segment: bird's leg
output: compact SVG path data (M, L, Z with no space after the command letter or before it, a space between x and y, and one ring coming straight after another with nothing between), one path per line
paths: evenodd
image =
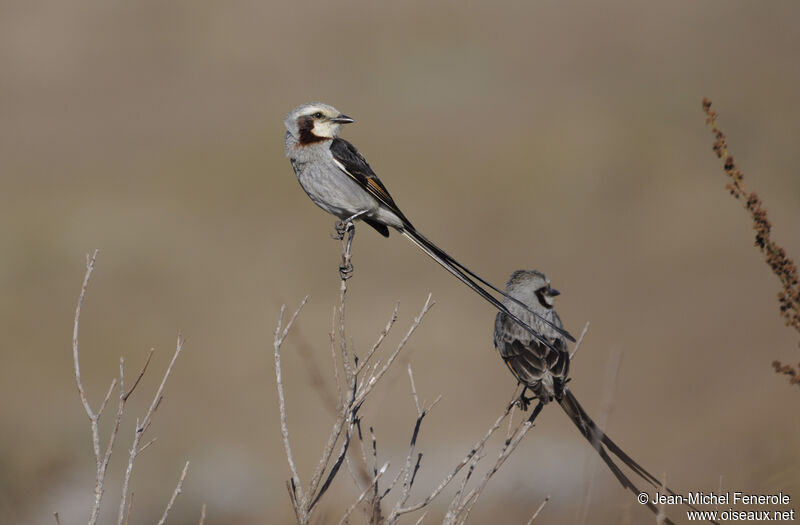
M541 411L544 405L544 403L540 400L532 412L531 416L528 418L528 422L532 424Z
M336 221L334 226L335 230L335 234L334 238L338 240L343 240L346 233L354 227L353 221L357 219L368 212L368 210L362 210L343 220Z
M339 268L340 277L343 281L349 279L352 275L354 268L350 261L351 257L351 247L355 234L355 227L352 221L349 220L343 224L344 230L341 238L345 244L342 256L342 263ZM344 235L347 235L347 239L344 241Z
M519 397L514 401L513 400L512 405L516 404L522 411L526 411L530 405L531 401L536 398L536 396L526 397L525 394L528 388L527 386L524 386L523 390Z
M347 229L347 224L345 221L337 220L334 225L335 231L331 238L338 240L343 240Z

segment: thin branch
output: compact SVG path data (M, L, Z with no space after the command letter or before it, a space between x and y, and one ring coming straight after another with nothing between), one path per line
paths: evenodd
M351 506L349 506L345 513L339 521L339 525L342 525L348 521L349 517L352 513L366 496L371 489L372 485L377 485L379 478L385 473L389 466L389 464L387 461L376 474L373 479L369 486L365 489Z
M515 389L515 395L502 414L497 419L481 439L477 441L466 455L445 478L441 481L439 485L419 503L406 507L397 509L392 513L398 517L401 515L419 510L426 506L442 492L450 483L454 478L483 448L486 443L501 425L503 420L508 416L514 404L513 402L517 397Z
M531 525L538 516L542 510L548 502L550 498L550 495L548 494L545 499L544 499L530 519L527 523L527 525Z
M458 510L463 503L463 498L466 486L471 478L478 461L484 457L483 455L476 455L471 461L470 465L466 474L462 480L448 507L448 510L443 521L444 524L448 525L456 521Z
M342 264L340 268L340 296L338 313L339 321L339 335L340 351L342 355L343 366L345 373L345 380L348 385L353 384L354 372L349 358L345 333L345 302L347 290L347 281L351 274L342 270L349 268L352 271L350 247L355 233L355 226L351 223L345 224L345 232L342 236L343 251L342 252Z
M467 517L488 483L489 479L495 474L504 463L510 455L517 447L523 438L533 426L532 418L528 418L519 425L512 440L506 442L492 468L484 475L479 486L472 490L465 499L465 503L459 511L459 514L463 513L462 521L466 521Z
M157 525L164 525L164 524L169 513L172 508L177 497L182 491L182 485L186 476L188 469L189 465L189 461L187 461L184 467L181 475L177 485L167 505L162 516Z
M206 507L207 507L206 503L203 503L201 509L201 515L199 520L198 525L204 525L204 523L206 516Z
M377 479L378 467L377 439L374 432L374 428L370 425L370 433L372 445L373 469L373 475L376 479L372 484L372 494L370 497L372 512L371 521L377 523L382 523L383 521L381 505L381 499L378 494L379 488Z
M426 314L434 304L429 294L420 313L415 319L404 338L402 339L385 364L379 371L359 386L356 380L356 376L352 374L353 382L348 390L349 396L354 395L355 397L346 402L343 411L335 422L326 445L321 459L314 471L307 496L308 499L315 493L321 481L323 473L327 467L333 452L334 446L346 426L348 436L353 424L353 407L358 408L389 368L399 353L405 346L410 337L418 327Z
M355 397L353 405L357 406L363 401L380 379L386 372L392 364L399 353L405 346L409 339L420 325L424 317L433 306L436 303L432 301L432 295L429 294L423 307L419 315L415 317L414 321L406 334L389 357L383 367L366 381L361 386Z
M344 428L347 426L346 439L349 439L350 432L356 418L351 408L353 405L352 399L348 402L343 401L343 405L339 415L334 423L320 460L315 468L309 487L307 498L312 498L321 482L323 473L325 472L332 456L335 445L341 435ZM355 390L355 385L347 388L351 395ZM304 505L310 506L311 501L304 501Z
M104 410L110 398L111 394L113 390L116 385L116 378L112 379L112 380L108 390L102 402L98 411L98 417Z
M342 445L340 453L329 472L325 481L317 494L308 506L308 511L310 512L329 487L336 475L343 461L346 456L350 441L351 433L347 432L345 435L345 439Z
M519 390L520 385L519 383L515 389L515 400L512 402L510 407L508 427L505 440L507 441L510 439L513 433L514 429L513 424L515 412L518 407L519 403L519 395L516 395L516 391ZM525 391L524 386L522 392L523 394Z
M157 441L157 437L153 437L153 438L139 448L137 452L137 456L141 454L148 448Z
M283 318L283 313L285 310L285 305L282 306L278 326L276 330L274 344L280 347L283 343L288 335L289 332L297 317L308 300L309 296L305 296L285 327L281 333L281 329Z
M93 421L96 417L89 404L82 382L80 372L78 339L80 315L86 292L94 267L98 252L96 249L90 257L87 253L86 260L86 270L79 297L76 309L73 326L73 353L74 369L78 391L83 405L88 417ZM99 445L95 448L99 451Z
M571 354L570 355L570 363L581 346L582 343L585 336L588 331L590 324L589 320L585 324L580 336Z
M382 343L390 331L397 319L399 308L399 302L396 303L392 313L386 325L379 335L379 337L368 352L363 360L359 363L355 373L360 374Z
M153 416L158 408L163 397L163 392L166 382L170 376L175 363L183 348L184 340L179 331L177 338L176 349L157 389L150 406L144 417L141 421L137 418L133 441L129 454L128 462L123 480L123 485L118 515L118 525L123 525L125 506L130 480L135 459L144 449L152 443L152 440L143 447L139 448L139 443L142 437L150 425Z
M107 463L104 465L100 450L99 421L100 416L106 404L115 385L113 381L103 402L100 409L97 413L93 411L87 398L81 377L79 355L79 329L81 312L87 289L96 261L98 250L95 250L91 256L86 255L86 269L76 308L73 325L73 362L77 388L85 411L90 421L93 448L96 464L96 481L94 493L95 497L90 514L89 525L93 525L97 523L102 498L104 491L104 478L106 471Z
M113 379L97 411L93 411L87 397L81 378L79 352L79 332L81 311L99 250L95 250L92 255L86 256L86 270L77 303L73 325L73 361L76 384L83 407L90 420L93 448L96 464L96 473L95 496L88 524L95 525L99 517L101 501L104 491L104 481L118 434L126 402L136 388L145 373L151 358L153 350L151 349L144 365L129 391L125 389L125 359L120 357L119 372L119 381ZM133 492L127 507L127 514L125 515L128 488L133 462L137 454L147 447L137 448L140 437L149 425L153 414L161 401L164 386L182 346L182 340L179 334L177 349L141 426L138 421L130 456L123 483L123 488L117 523L122 524L124 520L127 524L133 502ZM101 454L101 448L99 430L99 420L106 408L117 385L119 389L117 408L111 432L104 453ZM185 468L180 482L167 510L172 506L186 474ZM60 517L55 513L56 522L60 525Z
M128 502L126 514L124 523L126 524L130 523L130 517L134 501L135 492L132 491Z
M330 342L330 347L333 364L334 375L337 387L337 409L341 409L341 406L344 401L342 384L340 376L337 356L336 351L335 325L336 315L336 308L334 305L331 323Z
M134 382L133 386L129 390L124 392L123 397L125 401L131 395L138 385L145 373L151 360L152 356L154 352L154 348L150 348L147 357L143 366Z
M307 301L308 295L301 302L299 306L287 324L285 328L282 327L286 306L282 305L277 327L275 331L273 346L274 350L275 368L280 412L282 437L286 455L292 475L292 486L293 490L297 491L294 501L304 501L304 497L300 478L294 460L289 439L289 434L287 420L281 369L280 348L297 316Z
M411 386L413 400L414 400L417 413L418 418L422 413L416 388L413 375L411 364L409 363L407 368Z
M416 421L409 448L404 468L403 467L404 477L401 495L396 504L395 509L399 509L406 504L410 495L410 490L421 460L421 454L419 455L416 466L412 474L411 465L412 459L420 430L422 421L428 413L441 399L441 395L427 408L422 410L419 414Z

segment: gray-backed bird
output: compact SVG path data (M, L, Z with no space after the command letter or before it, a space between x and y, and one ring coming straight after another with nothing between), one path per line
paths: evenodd
M314 203L347 224L357 219L364 221L384 236L389 237L389 226L399 231L438 263L503 313L523 325L535 339L547 346L550 341L539 336L535 328L520 319L486 289L481 284L504 296L504 300L514 303L524 311L527 307L477 275L451 257L416 230L400 210L384 185L371 168L362 154L349 142L338 137L341 126L354 121L330 105L319 103L305 103L290 112L284 122L286 127L285 148L299 183ZM540 318L540 323L574 342L571 335L562 328ZM540 314L527 310L534 318Z
M567 385L570 359L566 341L561 332L562 322L554 307L554 298L561 293L551 287L549 278L537 270L516 270L506 284L506 293L517 300L503 299L503 304L512 315L502 311L497 313L494 326L494 345L510 371L524 388L519 400L524 409L532 399L539 400L528 420L533 421L545 405L552 401L557 402L583 435L597 452L624 488L638 495L642 493L612 459L609 452L613 454L637 475L658 490L662 489L662 483L629 456L606 435L585 412ZM515 318L521 319L536 330L540 337L534 339L528 330L519 325ZM658 510L647 497L647 507L658 516ZM532 398L525 398L526 389L534 393ZM517 301L527 304L528 308L521 308ZM669 494L676 495L670 488L663 487ZM665 517L665 523L674 523ZM547 340L547 344L542 344L542 338Z

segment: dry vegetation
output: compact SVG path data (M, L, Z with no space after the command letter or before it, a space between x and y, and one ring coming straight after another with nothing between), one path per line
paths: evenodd
M94 501L90 509L89 525L93 525L98 522L104 494L106 490L106 476L125 410L126 403L136 389L148 369L154 350L151 348L141 369L130 387L126 389L125 382L125 359L121 356L119 366L119 380L113 378L105 396L97 409L93 409L87 397L81 377L79 353L79 332L81 311L86 295L87 288L96 264L98 250L86 257L86 270L76 309L73 326L73 343L72 347L75 378L81 402L90 421L92 442L96 466ZM135 459L156 441L155 437L143 443L142 439L151 426L153 418L163 399L164 388L183 346L183 338L179 333L175 351L149 406L147 412L141 417L136 419L135 431L132 437L127 464L124 474L117 516L117 525L128 524L134 501L134 495L129 488ZM118 394L117 409L114 415L113 425L104 451L99 427L101 418L115 390ZM189 461L186 461L177 484L157 525L164 524L182 488L188 471ZM204 523L205 505L201 513L200 524ZM55 521L60 524L59 512L55 512Z
M800 334L800 283L797 266L791 258L787 256L785 249L771 238L772 225L769 221L767 211L757 193L746 188L744 184L744 175L734 162L733 155L729 152L727 138L718 126L717 120L718 116L717 112L711 108L711 101L706 97L702 103L706 118L706 123L711 126L714 136L713 149L718 158L723 159L725 172L729 179L726 187L732 196L742 203L752 219L755 236L755 245L764 255L767 264L780 281L781 289L777 295L780 314L786 321L786 325L792 327ZM797 367L774 360L772 365L777 373L787 375L791 384L800 386L800 372Z
M306 303L306 296L290 318L285 322L286 307L282 307L273 342L282 438L291 476L286 485L297 522L303 525L312 522L312 516L334 480L341 478L343 465L356 489L353 501L340 509L339 524L347 523L355 511L360 509L366 522L373 524L395 524L405 514L419 513L417 524L426 517L429 505L452 483L461 477L458 486L447 508L443 524L461 524L468 520L470 512L490 480L516 448L533 425L531 419L523 419L515 427L512 423L515 403L511 402L485 433L446 474L442 474L442 480L431 492L418 496L411 502L414 483L423 464L423 453L418 451L417 443L424 419L440 400L441 395L428 405L420 403L410 363L408 369L410 389L417 415L416 419L409 422L410 441L407 455L402 465L394 470L387 461L380 465L377 441L373 427L365 422L359 413L433 305L430 294L404 336L392 351L381 357L381 345L397 321L398 305L365 356L359 358L349 347L345 319L347 281L352 274L350 250L354 229L351 223L342 241L342 265L339 302L335 310L330 333L332 366L337 395L333 426L310 481L304 484L298 472L290 439L281 365L281 352L292 326ZM487 455L486 444L506 419L510 418L506 437L492 464L474 486L469 485L478 462ZM538 516L547 499L534 510L529 523ZM321 381L315 380L312 384L321 389ZM312 368L311 376L316 376L318 368ZM369 426L369 438L365 432L365 426ZM356 451L353 445L355 440L359 446Z

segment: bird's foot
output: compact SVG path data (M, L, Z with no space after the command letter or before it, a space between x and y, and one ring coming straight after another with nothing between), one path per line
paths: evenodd
M337 220L334 225L335 231L331 238L338 240L343 240L346 234L354 229L354 225L351 221L347 221Z
M523 392L512 404L516 404L519 409L523 411L527 411L531 403L537 396L531 396L529 397L525 396Z
M352 264L348 262L348 263L339 267L340 278L344 281L349 279L353 275L354 268Z

